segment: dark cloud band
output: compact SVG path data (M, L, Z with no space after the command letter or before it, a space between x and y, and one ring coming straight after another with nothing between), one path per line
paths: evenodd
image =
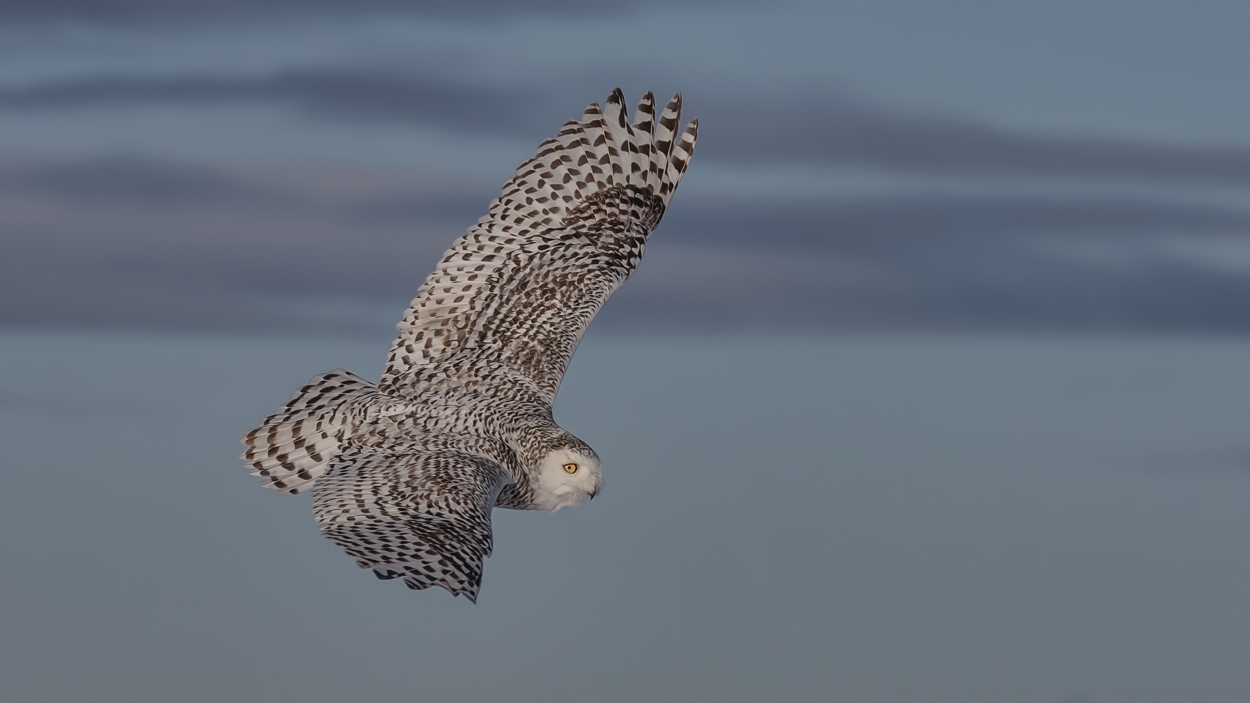
M793 99L727 104L710 98L693 109L711 126L700 145L700 160L742 165L801 164L819 167L864 167L911 173L973 177L1007 177L1108 179L1187 184L1250 184L1250 149L1177 146L1115 140L1016 133L970 122L886 112L844 102L797 97ZM540 138L550 133L550 127L583 105L571 94L585 95L585 89L556 91L545 86L502 87L449 82L416 75L366 71L308 69L255 77L191 75L160 78L125 76L84 78L0 89L0 110L66 110L148 104L224 105L285 104L312 117L349 123L385 123L429 126L454 132Z
M444 83L397 75L339 71L293 71L265 77L233 77L194 75L165 78L131 77L105 77L44 83L25 87L0 90L0 110L65 110L145 104L288 104L319 117L354 121L429 124L447 129L473 131L499 131L525 128L526 114L501 110L501 105L526 106L522 91Z
M166 23L199 24L227 21L250 21L295 16L324 15L358 15L376 13L405 14L430 14L474 17L542 13L559 12L563 13L616 12L641 3L598 0L419 0L216 0L210 2L190 2L182 0L19 0L0 3L0 18L22 21L49 21L118 24Z
M1138 198L945 198L898 195L872 199L813 199L782 206L770 201L678 200L654 239L639 273L604 312L604 325L653 327L936 328L1250 332L1250 269L1204 265L1199 259L1176 256L1157 244L1205 239L1250 247L1250 211ZM331 322L310 312L322 300L360 301L397 315L452 239L478 217L498 184L449 184L401 174L306 168L211 167L130 158L76 162L32 162L0 168L0 229L6 233L6 255L0 258L0 323L127 325L165 327L369 330L385 335L393 320L340 317Z
M708 107L708 122L718 126L705 139L707 151L722 150L726 158L743 163L803 163L817 165L837 164L936 174L1081 178L1204 183L1250 183L1250 150L1244 148L1171 146L1120 140L1018 133L971 122L914 114L891 113L851 103L815 99L788 101L785 113L766 120L760 111Z

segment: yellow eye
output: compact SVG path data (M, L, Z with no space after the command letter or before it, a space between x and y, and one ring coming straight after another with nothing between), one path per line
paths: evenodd
M568 473L571 474L575 473L578 469L578 465L575 463L568 463L563 465L563 469Z

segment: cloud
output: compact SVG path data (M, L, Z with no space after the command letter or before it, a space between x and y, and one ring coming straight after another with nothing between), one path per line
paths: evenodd
M825 246L834 241L843 250L878 250L884 246L911 251L930 242L977 241L990 242L1023 237L1083 238L1095 233L1139 239L1153 234L1199 231L1250 235L1250 213L1234 208L1125 196L1111 197L952 195L913 195L905 192L878 196L830 197L793 202L751 201L708 202L692 212L680 202L666 221L685 231L696 231L707 240L740 246L805 250Z
M696 101L705 128L700 138L699 159L739 167L792 164L820 167L858 167L926 175L972 177L1014 177L1136 181L1201 185L1250 183L1250 148L1169 145L1102 138L1021 133L951 118L893 112L818 94L727 101L713 94ZM428 126L461 133L532 138L546 134L581 107L588 90L577 81L561 86L513 84L509 87L448 81L421 75L370 70L324 69L289 70L265 76L185 75L167 77L105 76L54 80L0 89L0 111L62 110L154 104L215 105L277 104L290 106L309 116L351 124L383 123Z
M700 149L739 164L799 163L823 166L844 165L943 175L1111 179L1195 183L1250 183L1250 148L1174 146L1114 139L1020 133L968 121L915 113L893 112L818 95L776 99L774 103L715 102L701 107L711 128L701 135Z
M225 21L258 20L294 16L325 15L358 15L376 13L458 15L478 18L541 13L605 13L618 12L643 3L600 0L323 0L215 0L209 3L161 0L19 0L0 3L0 18L12 21L63 22L70 21L108 24L177 23L209 23Z
M1137 470L1179 472L1244 472L1250 469L1250 449L1244 445L1222 447L1206 447L1198 449L1166 452L1144 453L1124 458L1121 463L1127 468Z
M6 322L222 328L287 327L290 301L332 298L402 300L411 295L453 237L477 216L499 187L464 182L428 181L406 174L309 165L276 168L244 165L226 168L127 158L10 164L0 170L0 226L8 242L6 256L0 259L0 318Z
M618 295L624 303L606 312L605 320L679 328L695 326L787 327L797 329L862 328L1175 332L1250 332L1250 310L1242 303L1250 293L1250 269L1236 270L1177 253L1178 246L1200 239L1250 251L1250 212L1142 199L996 198L935 198L901 194L870 199L826 199L785 206L762 202L677 204L665 223L665 236L654 240L636 280ZM736 274L700 275L709 261L720 262L732 256Z
M1201 239L1250 252L1250 211L1136 198L919 197L902 193L868 200L828 198L780 204L771 201L677 199L638 274L605 309L602 325L657 328L887 328L1250 332L1250 271L1178 254L1178 246ZM12 162L0 168L0 231L6 232L6 255L0 261L0 323L246 329L275 329L386 333L449 242L475 220L498 190L498 183L454 182L407 173L329 165L201 165L120 157L94 160Z
M100 77L45 82L23 87L0 89L0 110L67 110L147 104L224 104L273 103L291 105L317 117L358 122L383 122L431 125L451 130L499 133L517 131L530 122L524 111L537 105L520 90L489 88L394 74L337 70L303 70L258 77L188 75L164 78L126 76Z

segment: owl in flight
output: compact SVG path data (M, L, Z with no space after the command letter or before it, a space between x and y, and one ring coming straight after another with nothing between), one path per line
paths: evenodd
M691 159L697 135L697 119L678 132L682 99L675 95L656 119L653 95L644 95L630 123L618 88L601 109L595 102L520 165L486 215L455 242L425 281L401 321L382 377L376 385L339 368L314 378L244 438L243 460L264 486L288 496L312 489L312 509L321 532L381 579L402 579L411 590L438 586L476 602L485 557L492 552L491 512L494 507L556 511L594 497L603 479L595 450L553 422L552 407L561 379L579 342L596 312L638 266L647 238L660 221Z

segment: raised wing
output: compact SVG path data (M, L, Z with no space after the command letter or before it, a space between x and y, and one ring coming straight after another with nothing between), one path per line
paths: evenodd
M403 318L378 390L389 395L414 396L441 390L512 396L551 404L573 352L594 315L637 266L647 237L659 222L690 160L698 133L695 119L679 134L681 95L674 96L656 121L653 95L644 96L630 125L619 88L608 99L603 110L593 102L580 120L567 122L556 137L541 143L535 156L523 162L483 218L453 245L419 291Z
M496 462L473 453L450 450L427 450L393 453L356 445L339 456L313 487L312 511L323 534L338 544L364 568L370 568L381 579L401 578L411 590L438 586L475 602L481 582L483 559L493 551L490 512L508 478Z

